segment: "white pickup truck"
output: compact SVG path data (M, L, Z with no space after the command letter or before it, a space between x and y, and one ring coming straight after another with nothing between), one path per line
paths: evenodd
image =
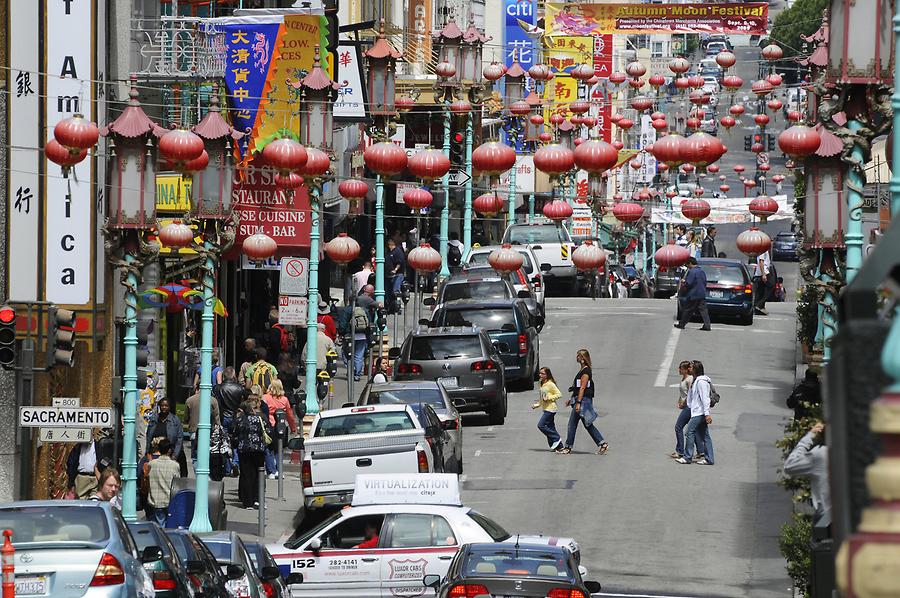
M516 245L528 245L533 252L543 273L543 283L563 288L567 292L574 295L577 290L577 269L572 259L575 246L568 231L563 224L545 220L541 220L531 223L520 223L508 225L501 242Z
M302 480L305 509L348 505L352 502L354 485L357 474L406 474L444 472L447 461L453 456L449 435L442 427L439 419L429 404L387 404L350 407L320 412L313 421L305 448L305 454L302 466Z

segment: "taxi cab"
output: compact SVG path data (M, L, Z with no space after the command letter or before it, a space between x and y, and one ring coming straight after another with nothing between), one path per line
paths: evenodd
M424 575L445 575L460 545L476 542L524 542L562 546L568 549L578 562L581 553L574 539L543 536L511 535L491 519L461 504L457 476L453 474L409 474L405 475L357 475L352 504L310 530L268 547L284 578L300 572L304 581L290 586L292 596L341 597L382 597L434 595L434 590L423 585Z

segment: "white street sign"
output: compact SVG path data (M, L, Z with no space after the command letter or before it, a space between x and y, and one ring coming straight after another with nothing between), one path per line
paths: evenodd
M49 406L24 406L19 408L19 427L48 427L59 428L88 427L109 428L113 426L113 410L109 408L60 408Z
M307 317L307 297L287 296L282 295L279 299L279 324L286 325L305 325Z
M279 284L279 291L280 295L306 296L308 292L309 260L306 258L286 257L281 260L281 270Z
M48 443L88 442L92 439L91 428L41 428L39 432L39 438L41 442Z
M457 187L464 186L471 178L470 174L460 170L450 170L449 174L449 178L448 185Z

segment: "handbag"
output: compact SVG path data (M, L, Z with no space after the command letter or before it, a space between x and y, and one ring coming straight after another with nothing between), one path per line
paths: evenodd
M266 446L270 445L272 443L272 439L268 433L264 422L261 416L257 416L259 421L262 429L263 441Z

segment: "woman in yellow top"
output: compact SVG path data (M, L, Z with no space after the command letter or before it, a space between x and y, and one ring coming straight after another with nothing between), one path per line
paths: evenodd
M551 452L562 446L560 436L556 429L554 420L558 410L557 401L562 396L560 391L556 385L552 374L549 368L543 367L539 370L540 392L540 400L533 405L533 409L542 408L543 412L537 426L540 431L546 436Z

